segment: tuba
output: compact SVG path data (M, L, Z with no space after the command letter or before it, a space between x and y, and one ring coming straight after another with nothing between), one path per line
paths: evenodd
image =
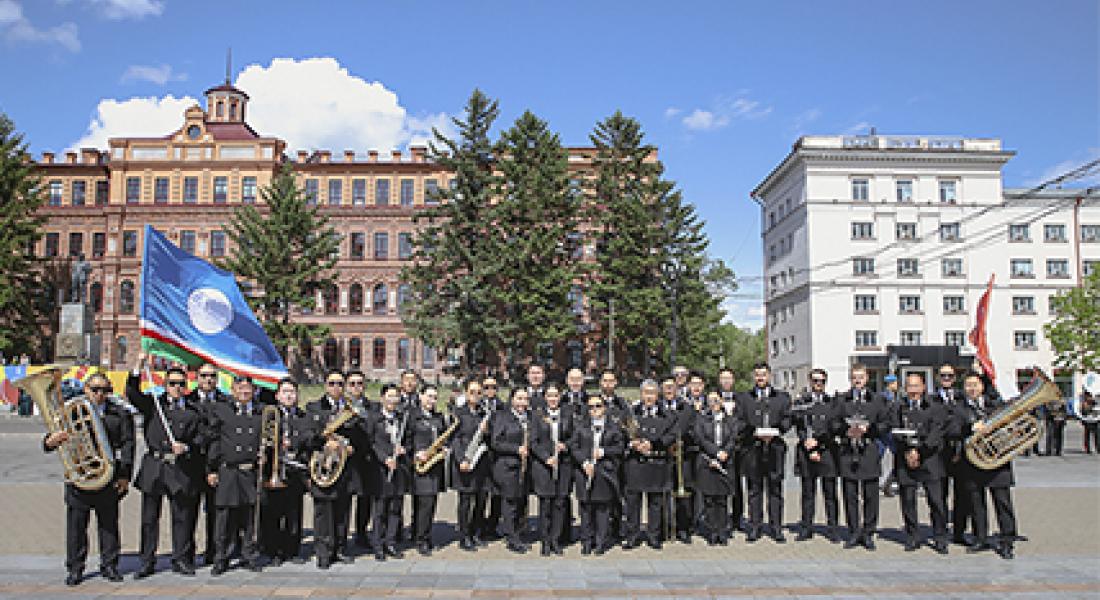
M65 480L83 491L95 491L106 487L112 479L114 470L112 449L104 426L90 400L83 396L64 401L61 392L61 383L64 366L51 366L42 371L15 382L16 387L25 391L32 397L44 420L48 433L67 432L70 438L56 449L63 465Z
M416 474L423 475L429 472L435 465L446 457L445 444L448 438L452 435L459 425L459 420L455 419L454 421L442 434L438 436L426 450L427 458L422 461L416 461L415 466Z
M321 434L325 439L334 438L340 446L335 450L330 452L327 448L313 452L309 464L311 479L320 487L324 488L331 487L340 477L345 467L349 453L349 441L344 437L336 434L337 430L350 420L357 416L357 412L353 409L349 403L345 403L344 408L339 412L332 415Z
M1041 406L1062 401L1061 391L1040 368L1034 367L1032 380L1017 399L1012 401L986 421L986 428L981 432L970 435L965 442L965 452L971 463L982 469L989 470L998 468L1033 446L1038 440L1042 432L1039 422L1030 412Z

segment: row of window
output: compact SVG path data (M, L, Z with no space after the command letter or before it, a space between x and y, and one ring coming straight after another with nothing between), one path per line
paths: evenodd
M386 368L387 352L387 344L385 339L380 337L365 340L370 349L371 367L375 369L382 369ZM363 359L363 351L364 341L358 337L352 337L347 339L346 345L348 362L352 368L366 368ZM409 338L401 338L395 341L396 349L397 368L402 369L414 368L410 363L412 343ZM330 338L324 345L324 353L325 363L329 365L339 365L339 346L336 340ZM421 355L421 363L418 368L431 369L435 367L436 357L435 349L427 345L423 345Z
M1061 224L1043 224L1044 242L1068 242L1066 225ZM1030 224L1009 224L1008 238L1010 242L1032 242ZM1080 238L1083 243L1100 243L1100 225L1094 224L1082 224L1080 228Z
M381 207L390 206L392 198L391 179L379 178L374 181L375 186L373 205ZM331 206L338 206L344 204L344 181L340 179L328 179L327 184L325 203ZM367 202L368 179L359 178L351 180L351 206L365 206ZM403 207L414 206L415 180L410 178L404 178L399 181L398 194L398 204ZM319 179L310 178L305 180L304 187L307 200L310 204L318 204L322 199ZM439 182L435 178L424 179L424 204L430 205L438 203ZM450 179L450 185L454 186L456 180Z
M70 192L71 206L85 206L88 202L88 180L71 180L70 185ZM64 180L50 180L48 186L48 194L47 201L49 206L62 206L64 198ZM94 181L94 195L92 200L96 206L102 206L108 204L109 188L109 183L105 180Z
M361 260L365 258L367 237L365 233L355 232L348 235L349 243L349 257L354 260ZM373 258L377 260L385 260L389 258L389 232L375 232L373 236ZM412 257L412 234L407 232L398 233L398 258L404 260Z
M858 314L879 314L878 296L874 294L855 294L853 298L853 313ZM1012 315L1037 315L1035 296L1012 296ZM942 299L942 309L944 314L966 314L966 305L965 296L959 295L944 295ZM921 295L900 295L899 300L899 314L919 314L923 311ZM794 305L784 306L770 315L771 328L775 328L779 323L788 321L788 317L794 318ZM793 348L793 339L790 344Z
M1068 259L1046 259L1046 277L1053 279L1070 278L1070 264ZM922 277L919 258L902 258L897 260L897 277ZM1034 278L1033 265L1033 259L1010 259L1010 276L1016 278ZM946 258L941 260L941 276L946 277L960 277L964 275L962 258ZM855 258L852 263L853 268L852 275L861 276L875 275L876 263L874 258ZM1089 276L1100 262L1096 260L1085 260L1082 264L1084 276Z
M851 222L851 240L872 240L876 239L873 222ZM1065 224L1044 224L1044 241L1051 243L1067 242L1067 230ZM912 222L900 222L895 224L895 239L899 241L917 241L917 224ZM940 241L951 242L962 240L960 223L940 223L939 232ZM1030 224L1009 224L1008 239L1012 242L1030 242ZM1081 225L1081 241L1091 243L1100 242L1100 225Z
M222 257L226 255L227 243L227 236L225 232L220 230L210 231L210 244L207 255L211 257ZM138 251L138 232L134 230L127 230L122 233L122 256L128 258L136 258ZM60 256L60 232L47 232L44 237L44 247L42 257L53 258ZM85 253L85 235L81 232L70 232L68 238L68 257L76 258ZM103 258L107 251L107 235L102 232L93 232L91 238L91 258ZM196 231L185 230L180 232L180 248L192 254L200 254L196 250Z
M195 176L183 177L182 196L174 199L187 204L193 204L200 202L200 193L199 178ZM125 179L125 203L130 204L137 204L141 202L143 191L142 177L132 176ZM170 196L170 183L168 177L155 177L153 181L153 203L158 204L166 204L173 200ZM240 197L232 200L246 203L255 203L257 196L257 178L253 176L241 177ZM217 204L223 204L229 201L229 182L227 176L214 176L213 181L213 193L210 199Z
M365 314L386 315L388 308L388 289L385 284L379 283L369 290L369 305L365 304L364 287L358 283L353 283L348 289L348 309L351 314ZM323 290L322 295L321 314L338 314L339 306L340 288L336 285L332 285ZM400 284L397 290L397 305L399 309L410 298L411 290L409 284ZM310 311L303 311L306 315Z
M1037 333L1033 330L1016 330L1014 334L1014 350L1037 350ZM855 335L855 345L857 349L879 349L879 332L874 330L856 330ZM921 331L911 330L901 330L899 334L899 344L903 346L917 346L923 344L923 335ZM965 330L944 331L944 345L961 347L966 344L967 337Z
M910 178L901 178L894 181L894 194L896 202L912 202L914 198L914 180ZM938 183L938 193L939 201L945 203L953 203L957 201L958 181L951 179L940 179ZM870 180L866 178L852 178L851 183L851 200L856 201L869 201L871 197L870 188Z

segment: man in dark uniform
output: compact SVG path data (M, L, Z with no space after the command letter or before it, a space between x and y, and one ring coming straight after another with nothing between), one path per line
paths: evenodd
M746 541L753 542L761 537L763 522L763 497L767 493L770 534L778 544L786 541L782 528L783 503L782 488L787 447L782 435L791 428L790 399L788 393L775 390L770 384L770 367L765 363L758 363L753 370L754 387L750 392L743 394L739 402L738 420L743 424L746 449L743 456L742 469L748 485L749 527Z
M816 488L820 485L825 509L828 539L833 542L838 541L837 464L837 437L844 432L842 410L840 404L826 393L827 374L824 369L816 368L810 372L811 389L800 400L793 412L798 436L795 470L801 481L801 517L797 542L812 539L812 528L815 511Z
M212 363L203 363L197 371L197 386L189 395L190 402L202 415L205 435L208 431L212 408L217 404L230 402L231 398L218 389L218 369ZM203 553L204 565L211 565L214 561L216 541L215 527L216 523L216 505L214 499L214 487L209 485L204 476L200 482L200 493L193 498L194 505L192 511L197 523L201 501L205 527L205 549ZM195 458L203 465L207 464L206 445L196 450L199 455ZM194 555L189 560L194 565Z
M157 545L160 537L160 515L164 497L168 496L171 514L172 548L172 570L190 576L195 574L192 558L194 554L194 508L205 469L199 451L205 444L205 423L201 413L186 397L187 376L184 370L174 366L166 371L165 392L158 396L141 392L140 375L145 366L146 356L141 353L134 369L128 377L126 393L127 399L142 415L144 438L147 449L139 469L135 485L142 493L140 551L142 564L134 578L141 579L152 575L155 571Z
M561 395L561 408L567 412L572 416L581 415L586 411L588 394L584 389L584 385L585 381L583 372L580 369L574 368L568 371L566 378L566 389ZM532 409L534 413L537 409Z
M624 445L623 434L617 423L606 417L607 407L603 398L589 397L588 402L588 418L577 424L569 445L570 454L577 469L574 475L575 489L581 514L582 555L588 555L592 553L603 554L610 546L609 529L609 506L620 503L619 460L622 456Z
M957 381L955 368L949 364L944 364L938 370L940 387L936 390L936 398L944 406L946 413L946 427L942 457L945 475L942 487L944 506L948 508L952 523L952 541L957 544L968 545L965 532L972 513L969 504L969 497L961 477L965 464L963 456L964 429L964 420L962 400L963 393L955 387ZM950 492L952 502L947 501Z
M699 446L694 437L695 421L699 412L707 410L707 401L705 395L705 382L701 373L693 372L689 375L686 396L666 399L666 405L676 420L677 444L671 459L673 466L673 497L675 536L681 543L691 544L691 533L697 516L702 516L702 497L696 498L693 492L695 486L694 477L696 458L699 452ZM684 494L678 494L681 481L682 480ZM681 455L679 461L679 468L675 457L677 453Z
M376 560L383 561L388 557L403 558L403 553L396 548L397 531L401 526L401 507L411 487L412 472L409 460L412 444L412 411L399 406L400 398L396 387L391 384L383 386L381 393L382 410L373 421L369 436L379 473L378 479L380 483L374 508L374 525L372 531Z
M257 571L261 569L258 557L253 511L256 504L257 482L256 465L260 449L261 419L261 407L259 402L254 400L254 385L248 377L236 376L233 386L234 402L213 405L209 424L208 483L215 487L216 521L216 553L212 575L222 575L228 568L230 543L243 533L242 557L250 570Z
M411 370L404 370L400 376L400 390L398 408L402 410L410 410L415 411L420 409L420 401L418 391L420 387L420 379L417 373Z
M723 408L721 395L713 391L708 397L709 409L695 420L693 437L697 440L700 450L696 456L695 483L697 492L703 499L708 543L712 545L727 545L730 534L728 496L733 493L737 478L736 462L734 458L734 449L739 430L736 419L728 415Z
M1017 530L1011 494L1014 478L1011 461L994 469L981 469L966 459L966 466L962 476L970 497L976 539L967 551L973 553L994 548L1003 559L1011 559L1015 556L1013 548ZM962 409L965 423L965 431L976 434L984 432L989 419L1007 404L986 381L980 372L971 372L964 380L965 403ZM999 529L998 544L994 546L989 539L986 492L992 497Z
M414 508L413 512L414 530L413 538L416 542L418 552L424 556L429 556L434 548L431 536L431 530L436 512L438 495L445 491L444 473L447 466L447 458L443 457L425 473L420 473L419 469L413 473L413 482ZM453 423L442 413L437 410L438 390L433 386L427 385L419 395L420 404L412 424L412 446L414 459L418 465L429 458L427 452L436 441ZM438 452L446 452L446 448L442 447Z
M623 418L631 414L632 409L629 401L617 394L617 378L614 372L606 369L600 376L600 397L603 401L605 417L616 425L621 433L623 422ZM609 537L612 544L617 543L620 538L624 508L624 498L617 492L614 498L608 504L610 526ZM619 472L616 477L616 481L621 481L623 464L621 460L616 460L615 464ZM578 419L587 419L589 411L586 407L584 412L578 414Z
M745 488L744 479L740 471L740 465L742 461L742 450L739 444L735 443L734 450L732 484L733 488L729 498L732 505L730 517L730 535L735 530L741 529L744 514ZM719 371L718 378L719 387L718 393L721 398L723 409L728 418L734 418L737 412L738 394L734 389L735 377L732 369L723 368Z
M372 507L374 503L376 486L367 485L374 482L373 476L378 470L372 451L354 452L348 459L347 468L355 469L359 483L353 490L349 484L348 494L354 499L354 517L355 529L354 540L357 546L369 552L373 549L369 532ZM345 396L358 413L364 416L377 413L369 408L372 404L365 395L366 385L365 375L359 369L347 372L345 383ZM353 436L352 445L359 448L369 448L367 436L367 422L365 418L360 421L363 426L350 432Z
M110 449L111 471L110 479L103 488L88 490L82 489L70 482L66 482L64 495L66 510L66 585L75 586L81 582L88 551L87 530L91 512L95 511L100 549L101 575L110 582L123 581L117 569L120 550L118 519L120 499L127 493L133 466L135 439L133 418L127 410L108 398L111 391L110 381L103 374L95 373L85 381L84 395L91 403L105 432ZM57 431L44 436L42 444L44 452L52 452L70 439L70 431Z
M647 515L647 536L649 545L655 549L660 549L662 545L660 526L665 516L665 496L671 492L671 465L668 451L677 436L675 416L658 403L658 387L656 381L648 380L643 382L640 389L642 401L633 411L633 418L625 423L628 440L625 471L626 525L623 548L629 550L639 546L641 533L641 516L643 493L646 497Z
M488 514L482 522L479 538L481 544L485 545L490 541L494 541L500 538L499 526L502 515L502 498L496 480L491 476L492 466L496 462L490 442L490 447L485 458L490 466L490 473L486 481ZM483 394L482 401L494 415L502 409L506 408L504 401L498 396L499 388L497 381L494 377L485 377L482 381L481 387ZM526 498L523 498L522 513L527 514ZM488 444L491 440L491 435L485 439ZM490 420L490 430L494 420ZM540 387L540 391L545 389Z
M947 411L942 402L935 401L925 395L926 386L920 373L911 373L906 377L905 386L906 396L900 402L892 419L892 427L898 436L895 463L900 489L899 495L906 536L905 551L913 551L918 548L917 485L923 486L931 515L934 539L932 547L938 553L947 555L946 512L941 486L945 475L942 456L947 416ZM910 432L902 436L901 431Z
M881 459L875 441L889 424L885 401L867 389L868 375L865 365L857 364L850 368L851 389L839 396L838 401L843 430L838 450L838 470L842 480L848 537L844 548L853 548L861 544L869 550L875 550L874 538L877 531L880 498L878 484L881 473Z
M528 410L528 394L525 389L519 388L513 391L510 401L510 410L499 410L494 416L491 428L491 447L494 453L493 476L503 502L502 511L503 533L507 539L507 548L514 553L524 553L527 549L521 537L526 527L527 512L523 509L530 491L530 476L532 460L531 447L533 431Z
M293 379L285 378L278 383L277 400L280 411L279 430L281 453L278 459L280 472L276 476L285 483L285 487L263 489L261 501L261 550L277 567L288 559L300 564L305 561L300 555L303 526L303 500L309 476L308 469L308 452L313 440L312 422L299 405L298 385ZM268 464L273 465L274 459L269 455Z
M539 500L539 524L541 544L540 551L543 556L562 553L564 530L572 525L566 521L566 507L570 500L573 464L569 457L568 445L572 437L574 422L574 413L561 406L561 393L555 385L549 385L546 390L546 408L533 414L531 453L534 458L531 464L533 489ZM583 401L587 407L587 397Z
M541 364L533 363L529 365L527 372L527 388L530 406L530 410L534 411L539 410L545 407L545 370Z
M472 378L466 385L465 403L455 408L454 415L459 421L459 426L452 438L453 469L452 486L459 494L457 509L457 524L461 539L459 545L463 550L472 551L478 547L478 536L484 526L486 500L492 467L488 451L492 413L487 404L481 400L481 384Z

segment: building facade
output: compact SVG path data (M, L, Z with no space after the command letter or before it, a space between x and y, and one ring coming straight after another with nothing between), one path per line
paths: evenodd
M138 314L143 225L153 225L183 249L212 262L232 251L225 229L235 209L242 204L262 204L261 191L287 162L312 202L317 203L341 238L335 287L318 291L316 310L300 312L294 318L331 326L332 337L296 358L315 377L327 368L362 369L371 379L392 380L404 369L415 369L431 380L443 375L447 356L406 333L399 310L409 290L400 280L400 270L412 254L413 216L430 204L434 188L451 184L452 175L428 159L426 148L412 146L406 154L395 150L384 156L373 150L363 157L350 150L335 156L330 150L298 151L290 157L282 140L257 134L247 123L248 94L226 83L206 91L206 106L186 109L180 128L160 138L111 138L107 151L88 148L59 157L45 151L37 166L47 193L44 234L35 250L37 256L61 259L84 256L91 266L88 292L101 342L101 363L115 369L131 365L139 349ZM569 300L577 305L578 339L548 350L546 358L561 364L595 368L597 348L584 314L584 296L578 288ZM592 148L570 148L569 165L577 177L586 177L594 152ZM580 251L590 255L592 247L581 240Z
M969 369L975 353L967 338L975 323L977 305L991 276L995 276L987 326L988 342L1001 388L1023 387L1034 364L1052 374L1067 395L1080 389L1072 374L1053 371L1053 352L1042 331L1050 315L1050 298L1100 266L1100 196L1087 196L1085 190L1038 191L1002 189L1001 169L1014 153L1002 149L1000 140L909 136L809 136L798 139L792 150L751 194L761 210L765 282L765 311L768 351L777 384L792 391L807 387L810 368L826 368L831 388L845 389L849 365L859 362L868 365L878 386L886 373L922 372L930 382L933 369L945 362Z

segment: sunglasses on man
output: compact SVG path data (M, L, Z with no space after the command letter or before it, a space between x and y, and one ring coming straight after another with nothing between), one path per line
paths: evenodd
M112 388L109 386L89 386L88 389L89 391L97 393L108 393L112 391Z

